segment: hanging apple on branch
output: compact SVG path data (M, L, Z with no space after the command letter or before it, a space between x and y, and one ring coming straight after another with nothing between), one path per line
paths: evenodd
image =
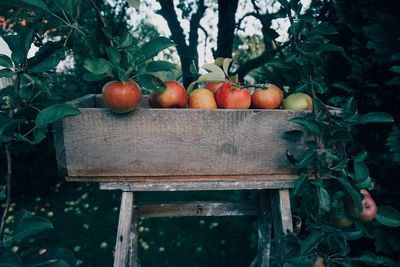
M156 72L163 71L169 71L175 68L175 65L167 61L154 61L153 58L161 51L175 44L170 39L163 37L156 38L148 42L138 49L134 45L134 41L131 34L127 32L120 36L113 36L108 28L104 28L103 31L110 44L100 46L100 56L93 56L85 60L84 67L88 72L83 76L86 81L100 81L106 79L110 80L102 87L102 98L105 106L114 113L124 113L129 112L135 109L141 101L142 96L142 92L146 92L155 91L161 93L167 88L163 81L155 75Z

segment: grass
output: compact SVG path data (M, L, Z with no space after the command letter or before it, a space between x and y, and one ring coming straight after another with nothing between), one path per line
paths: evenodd
M139 223L139 260L142 267L151 266L205 266L209 267L218 266L249 266L256 252L256 217L190 217L141 219ZM42 234L31 241L30 246L42 247L47 246L65 247L74 252L78 266L91 267L112 267L113 255L119 210L120 191L100 191L97 184L71 183L62 182L56 185L44 196L39 198L27 197L19 197L15 199L16 203L15 212L22 207L50 219L55 229ZM237 192L192 192L140 193L138 197L140 202L176 201L191 200L255 200L255 193L235 191Z

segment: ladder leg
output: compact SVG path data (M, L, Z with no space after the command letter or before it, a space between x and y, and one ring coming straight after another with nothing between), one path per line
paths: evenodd
M290 201L289 189L281 189L279 190L272 190L271 195L272 212L274 229L274 233L277 246L278 266L289 266L285 262L285 256L284 235L289 232L293 232L293 226Z
M138 262L138 230L139 214L139 210L136 201L135 197L133 200L133 211L131 224L130 239L130 263L129 267L140 267L139 263Z
M261 190L259 198L259 215L258 221L259 219L258 228L258 244L257 255L253 262L251 263L250 267L269 267L270 252L271 240L271 218L268 204L267 191L265 190Z
M129 192L124 191L122 192L118 226L116 244L113 267L126 267L128 264L130 245L132 243L130 239L131 226L133 214L134 200L134 192Z

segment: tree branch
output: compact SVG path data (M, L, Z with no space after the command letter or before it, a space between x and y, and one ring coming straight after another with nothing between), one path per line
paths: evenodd
M193 14L190 20L189 44L189 49L194 61L196 68L198 68L198 53L197 48L199 41L199 37L198 30L200 27L200 21L202 17L203 17L207 7L205 6L204 1L205 0L199 0L198 2L197 9L197 13Z

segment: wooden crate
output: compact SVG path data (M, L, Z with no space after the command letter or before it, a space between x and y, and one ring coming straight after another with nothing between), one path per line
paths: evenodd
M247 179L264 182L278 180L292 182L295 177L295 170L286 157L286 150L298 156L303 150L303 140L292 140L285 138L284 132L298 128L296 124L288 122L290 118L301 116L305 112L285 110L262 110L258 109L238 110L159 109L149 108L145 99L139 108L127 114L114 114L103 107L100 95L88 95L73 102L81 109L81 115L73 117L69 117L54 126L56 151L59 168L69 181L87 181L106 182L167 180L171 181L196 181L205 180L219 183L224 180Z

